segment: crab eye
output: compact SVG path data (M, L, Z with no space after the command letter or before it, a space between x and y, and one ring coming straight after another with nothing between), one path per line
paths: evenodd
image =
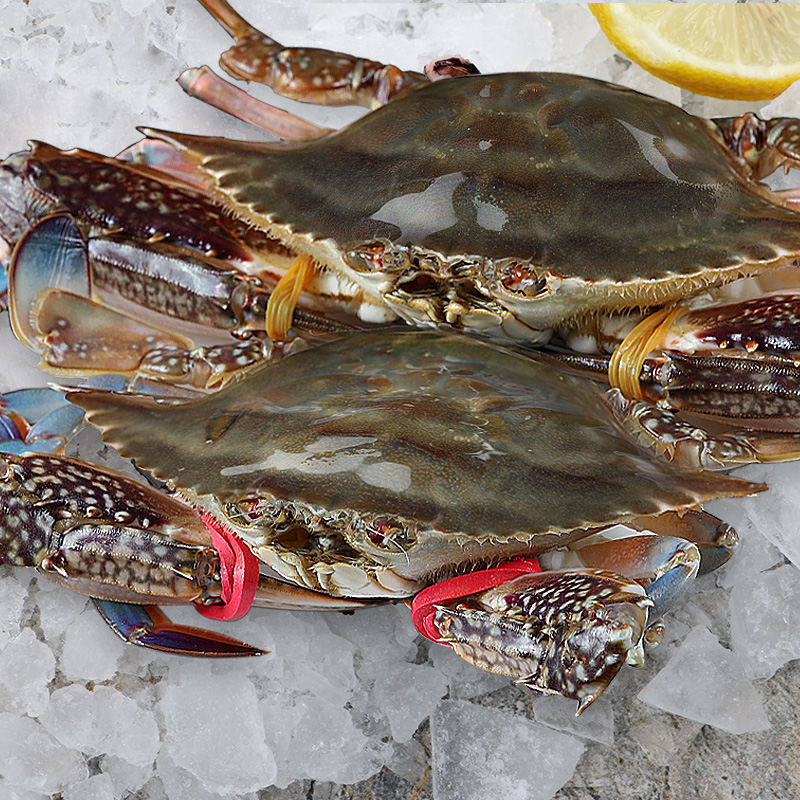
M402 525L395 521L384 517L378 517L369 522L365 527L366 536L372 544L384 550L396 552L405 551L410 544L406 531Z
M507 268L505 276L500 281L503 287L510 292L528 297L532 297L540 295L547 292L547 282L544 277L528 268L518 264L514 264Z
M383 257L385 246L379 243L373 244L365 244L356 249L349 250L344 255L344 259L350 267L358 272L365 273L372 273L382 271L384 266Z

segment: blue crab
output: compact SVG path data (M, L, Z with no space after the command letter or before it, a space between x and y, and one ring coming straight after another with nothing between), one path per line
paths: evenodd
M606 400L591 381L566 374L545 361L452 333L383 330L355 334L257 367L242 380L200 399L160 404L148 397L85 389L68 394L114 447L171 486L174 498L101 469L55 455L4 456L1 560L39 569L58 582L101 599L100 607L119 634L138 644L172 651L226 655L254 652L248 646L174 626L131 603L190 603L214 609L222 601L220 557L204 520L213 520L240 539L278 578L261 575L253 592L256 605L341 609L379 600L410 598L433 583L426 633L477 665L515 678L536 690L576 698L581 710L599 695L624 662L639 663L647 637L657 638L656 620L700 567L710 569L723 560L736 539L730 527L698 508L706 499L754 493L765 487L700 469L709 465L726 467L758 457L745 436L706 437L649 404L625 402L614 389ZM522 556L537 558L541 572L501 578L478 590L474 584L454 596L441 593L451 577ZM642 445L657 424L671 443L670 459L659 457ZM617 540L603 532L621 522L632 536ZM795 443L796 435L761 434L781 443Z
M294 142L259 145L154 131L122 161L40 144L3 162L1 232L15 247L10 276L11 313L17 335L41 351L45 366L64 376L112 370L209 386L226 382L268 350L260 336L215 352L105 308L97 299L135 301L161 314L247 335L261 328L280 341L292 327L330 335L394 319L525 341L617 350L612 360L549 351L546 358L448 334L403 332L396 327L339 340L267 364L215 395L175 405L86 390L69 396L116 447L165 480L189 505L60 456L7 456L4 481L5 561L41 568L49 577L94 595L117 630L138 643L177 651L252 652L248 646L174 627L138 602L191 602L204 608L222 604L219 550L195 508L221 521L283 579L258 578L255 602L340 608L415 594L431 583L515 556L537 556L545 572L433 603L433 635L476 664L516 677L533 688L591 702L626 660L637 662L658 615L700 567L699 543L709 569L734 536L728 527L696 507L707 498L747 494L764 487L702 471L797 456L797 436L766 431L711 436L643 398L740 417L795 416L793 297L780 284L768 295L729 303L722 289L731 281L767 273L789 281L800 239L792 195L771 194L757 180L779 164L796 165L797 121L763 122L751 116L709 124L659 101L599 81L560 75L481 76L459 59L434 64L425 76L336 54L286 49L251 28L223 2L207 3L238 40L223 64L235 73L264 60L272 87L298 99L368 103L379 108L339 133L323 130L240 98L220 102L228 110L259 119ZM620 388L603 400L594 386L558 367L595 371L598 362ZM624 545L604 541L602 531L618 523L683 537L633 536ZM201 71L185 77L186 88L205 97L221 86ZM752 320L776 309L783 311L781 339ZM578 186L569 216L553 217L553 200ZM313 95L325 74L337 65L343 71ZM736 370L738 380L722 387L716 375ZM609 458L619 467L608 487ZM696 358L705 347L727 352ZM318 188L323 164L331 181Z

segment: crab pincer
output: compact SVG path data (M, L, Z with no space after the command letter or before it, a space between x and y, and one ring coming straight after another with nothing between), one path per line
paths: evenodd
M263 651L214 632L172 624L154 604L194 604L200 611L217 609L225 605L223 586L224 572L214 534L192 508L156 490L113 471L60 456L4 454L0 463L0 563L38 568L48 579L95 598L102 615L121 637L139 646L176 653L213 656L256 655ZM268 603L275 594L276 581L259 574L257 560L247 550L247 556L234 557L234 562L250 558L246 603ZM360 604L334 600L294 587L286 587L281 596L289 604L342 608ZM234 602L241 603L241 589Z

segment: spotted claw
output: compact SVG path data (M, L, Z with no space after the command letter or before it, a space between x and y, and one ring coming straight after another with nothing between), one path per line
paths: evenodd
M225 571L213 533L195 510L176 499L118 473L61 456L4 454L0 460L0 564L37 567L46 577L70 589L92 596L105 620L124 640L152 649L182 654L224 656L259 654L265 652L225 636L192 627L174 625L154 604L193 604L200 610L226 606ZM346 609L364 605L360 601L330 598L259 575L256 561L248 603L288 608Z
M462 658L483 669L517 678L519 682L542 694L557 694L578 700L578 714L600 695L626 661L639 662L649 609L653 605L640 584L602 570L546 572L522 576L460 602L452 607L440 606L433 620L443 642L451 645Z

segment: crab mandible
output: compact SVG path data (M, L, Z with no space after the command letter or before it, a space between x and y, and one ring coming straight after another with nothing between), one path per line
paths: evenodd
M88 237L93 270L86 294L104 288L172 315L245 331L266 307L267 329L274 338L284 337L298 302L315 314L295 315L295 325L322 329L331 310L357 324L401 318L414 324L449 326L598 354L575 358L581 368L607 373L630 399L667 400L675 407L749 419L798 416L796 257L800 249L800 215L795 192L772 193L760 180L776 168L797 166L800 125L796 119L760 120L753 115L707 122L665 102L599 81L559 74L477 75L457 59L438 62L428 68L428 77L464 76L441 81L338 53L283 47L251 27L222 0L203 2L237 40L221 61L234 76L264 81L284 95L313 102L373 105L379 108L340 132L321 128L259 103L201 69L182 77L187 90L295 141L261 144L156 131L126 155L140 163L131 165L80 151L65 154L42 144L5 162L6 203L2 235L14 242L43 208L69 210ZM26 284L19 291L21 335L32 343L49 338L53 316L81 317L52 298L46 316L28 328L27 309L33 290ZM44 360L61 371L87 363L62 347ZM242 277L228 265L248 266L255 277Z

